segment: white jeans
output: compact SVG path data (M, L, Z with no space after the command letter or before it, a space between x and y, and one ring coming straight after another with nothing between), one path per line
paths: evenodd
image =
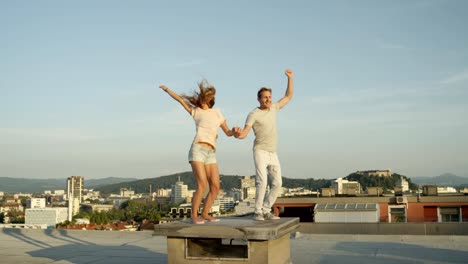
M271 208L280 192L281 191L282 181L281 169L278 157L276 152L270 152L262 150L254 150L254 159L256 170L256 184L255 207L255 214L265 214L271 212ZM269 191L266 196L267 186L270 186Z

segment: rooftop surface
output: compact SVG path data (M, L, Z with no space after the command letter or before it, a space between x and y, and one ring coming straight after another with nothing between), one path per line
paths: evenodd
M141 231L135 232L113 231L59 230L24 229L2 228L0 232L0 263L4 264L25 263L37 264L42 263L71 263L82 264L87 263L100 264L141 263L167 263L167 252L166 237L160 236L153 236L153 231ZM291 257L294 264L306 263L371 263L375 264L392 263L467 263L468 257L468 236L426 236L404 235L325 235L292 233L291 238Z
M290 233L298 228L299 224L299 218L282 218L278 220L270 221L256 221L250 218L222 218L222 220L218 222L212 222L208 224L196 225L192 224L190 219L168 223L156 225L154 227L154 234L160 236L166 236L184 238L223 238L234 239L257 240L274 240Z

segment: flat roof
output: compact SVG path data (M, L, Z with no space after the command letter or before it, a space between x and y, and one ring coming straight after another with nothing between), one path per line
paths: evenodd
M319 212L321 211L325 212L327 211L331 212L342 211L377 211L378 209L378 204L376 203L317 203L315 206L315 211Z
M34 264L45 263L75 263L80 264L89 263L98 264L151 263L167 263L167 248L166 237L158 236L153 236L153 231L106 231L20 229L2 228L0 232L0 254L2 263L30 263ZM293 233L291 237L291 257L293 263L354 263L358 264L369 263L389 264L398 263L465 263L468 258L468 236L427 236L405 235L353 235L309 234Z
M297 203L298 204L303 203L307 204L308 203L369 203L387 203L393 201L395 197L401 197L399 196L354 196L356 197L350 196L352 197L281 197L277 198L276 203L277 204ZM457 202L468 203L468 195L441 195L437 196L420 196L420 203L445 202ZM417 202L417 196L402 196L406 197L408 202Z
M273 240L295 231L299 226L299 218L283 218L273 221L256 221L249 217L228 217L226 218L222 218L222 221L199 225L195 225L191 223L190 219L186 219L158 225L155 225L154 231L154 235L187 238L205 238L209 234L209 238L223 238L236 239L259 240Z

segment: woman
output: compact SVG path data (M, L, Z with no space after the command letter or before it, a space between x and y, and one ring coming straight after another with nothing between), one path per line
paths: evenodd
M192 199L192 223L197 224L202 224L206 221L215 222L220 220L209 215L210 208L218 194L220 186L219 171L215 155L217 134L218 128L221 127L225 134L229 137L233 136L233 132L228 127L225 119L219 109L214 109L216 89L205 80L201 81L203 82L198 83L199 91L190 96L177 94L164 85L159 87L166 92L174 99L180 103L184 108L194 119L196 127L196 134L189 152L189 162L191 165L193 174L195 175L197 183L197 188ZM198 211L204 194L209 184L210 191L206 197L201 217L198 216Z

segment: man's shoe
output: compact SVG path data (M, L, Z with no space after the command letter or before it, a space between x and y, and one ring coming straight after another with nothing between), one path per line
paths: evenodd
M277 216L276 216L270 212L271 213L267 213L263 215L263 218L266 220L278 220L281 218Z
M259 214L255 213L253 219L257 221L263 221L265 220L262 214Z

